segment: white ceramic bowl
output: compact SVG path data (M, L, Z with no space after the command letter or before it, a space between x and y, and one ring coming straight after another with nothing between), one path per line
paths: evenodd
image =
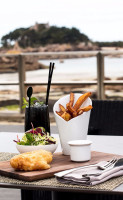
M91 146L92 142L88 140L72 140L74 141L69 141L68 143L70 146L70 157L72 161L80 162L83 161L87 161L91 159Z
M57 142L56 144L52 144L44 145L33 146L19 145L17 143L16 147L19 152L22 153L33 151L42 149L48 151L52 153L54 153L57 148L58 144Z

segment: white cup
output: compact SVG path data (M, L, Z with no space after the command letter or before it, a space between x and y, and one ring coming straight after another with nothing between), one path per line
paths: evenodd
M91 146L92 142L88 140L72 140L74 141L69 141L68 143L70 146L70 157L72 161L80 162L85 161L87 161L91 159Z
M88 126L89 122L90 114L91 111L85 112L82 114L68 121L66 121L57 114L56 111L59 111L59 104L62 104L66 109L66 105L69 101L70 97L70 95L66 95L58 100L54 105L53 110L55 117L55 118L59 133L61 146L62 147L62 151L64 155L70 155L70 148L68 144L68 141L73 140L82 140L87 138ZM90 98L87 98L84 102L81 107L86 107L84 106L92 105L92 102ZM74 96L74 104L77 100L82 94L78 93L77 93L75 93Z

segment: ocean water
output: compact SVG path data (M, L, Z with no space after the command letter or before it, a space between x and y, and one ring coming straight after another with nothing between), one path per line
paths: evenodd
M59 73L76 74L83 74L85 73L90 75L91 72L92 76L96 77L97 73L97 62L96 57L90 57L88 58L84 58L68 59L64 59L62 64L60 61L60 60L43 60L39 61L46 65L49 65L49 62L54 62L55 64L55 73ZM123 58L118 58L112 57L114 58L106 57L105 57L104 61L105 69L104 67L105 75L106 76L113 78L112 77L114 78L123 76Z
M89 58L81 58L65 59L61 60L64 62L59 62L61 61L57 59L53 60L41 60L40 62L46 65L49 65L49 62L54 62L55 64L55 72L58 73L77 73L90 72L92 69L93 73L96 73L96 59L95 57L91 57Z
M50 62L55 62L55 67L53 75L52 81L69 81L74 80L72 81L85 80L92 80L96 78L97 78L97 63L96 57L91 57L87 58L83 58L69 59L64 59L62 64L59 59L55 60L40 60L40 62L48 66ZM123 58L115 58L105 57L105 77L109 77L113 80L118 78L119 77L123 77ZM29 82L46 82L48 79L48 69L39 69L41 70L27 71L26 74L26 81ZM0 74L0 82L17 82L18 80L18 73L12 73L14 74L8 73L4 73L6 74ZM0 90L17 90L20 88L17 86L8 86L0 85Z

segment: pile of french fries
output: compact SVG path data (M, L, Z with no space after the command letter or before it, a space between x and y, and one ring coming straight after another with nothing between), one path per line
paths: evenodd
M75 104L74 103L74 93L70 93L70 99L68 103L66 105L66 109L63 105L59 104L60 111L56 111L57 114L62 117L65 121L69 121L69 120L82 114L84 113L82 112L86 112L92 109L93 107L90 105L85 107L81 107L81 106L86 99L90 96L91 96L91 92L88 92L84 94L79 97Z

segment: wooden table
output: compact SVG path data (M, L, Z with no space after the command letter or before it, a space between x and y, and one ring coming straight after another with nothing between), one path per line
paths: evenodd
M27 190L41 190L54 191L58 191L55 193L53 193L53 197L56 198L60 192L60 195L63 199L62 195L65 191L66 193L66 197L71 191L73 195L74 194L83 194L91 193L93 196L93 194L119 195L119 200L121 196L123 199L123 184L119 186L112 191L104 191L94 190L88 189L90 190L84 189L74 189L72 188L68 190L67 188L60 187L58 188L51 186L50 187L44 186L26 185L20 185L5 183L0 183L0 187L7 188L13 188ZM92 150L97 151L103 152L116 154L123 155L123 137L121 136L88 136L89 137L87 138L93 142L92 146ZM15 145L14 141L12 140L16 138L17 133L5 132L0 132L0 152L9 152L13 153L17 152ZM59 144L57 151L57 152L61 151L61 148ZM54 137L59 138L58 134L52 134ZM22 133L18 133L18 136L20 137L24 134ZM59 200L61 199L58 196Z

